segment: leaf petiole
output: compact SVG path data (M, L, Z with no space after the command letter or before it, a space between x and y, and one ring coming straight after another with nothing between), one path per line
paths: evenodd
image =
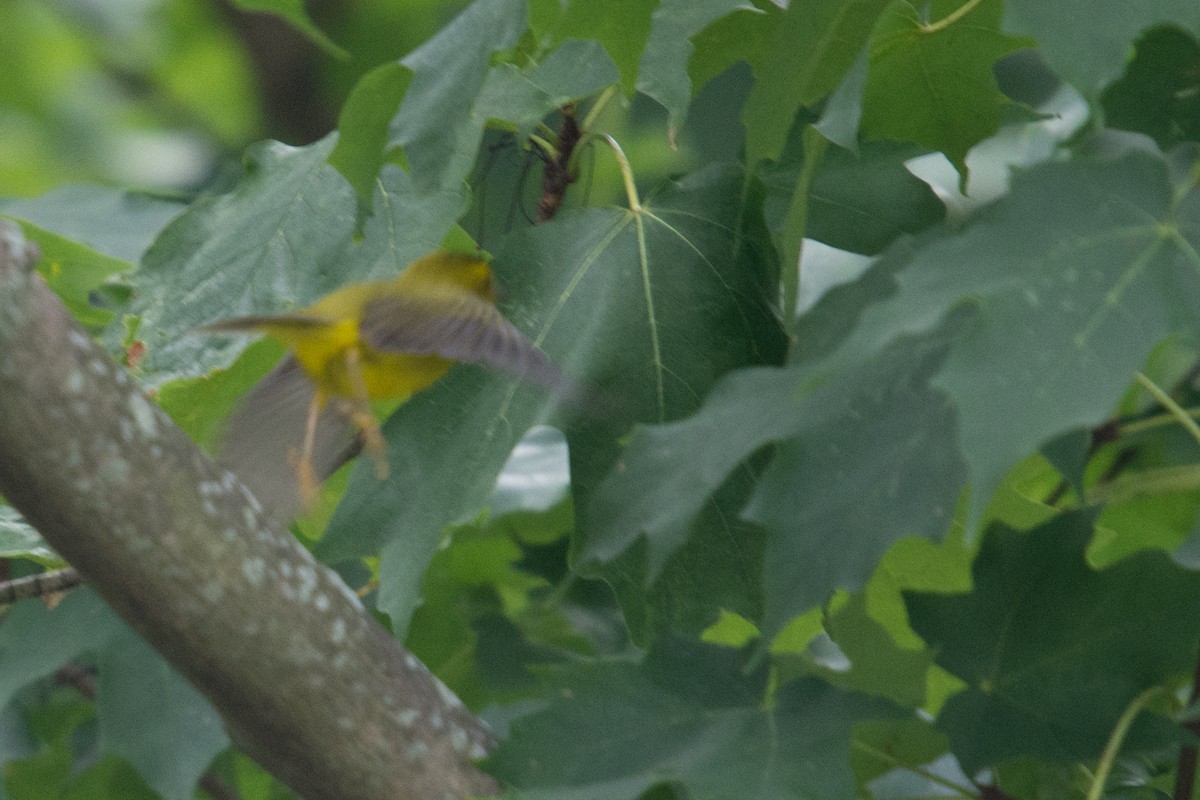
M1090 785L1086 800L1100 800L1106 781L1126 736L1135 718L1150 701L1165 690L1160 686L1154 686L1142 692L1125 709L1111 733Z
M603 141L613 150L618 162L631 211L635 213L640 213L642 209L640 201L629 162L621 147L610 134L594 134L599 139Z
M1200 425L1166 392L1142 372L1137 372L1137 382L1150 393L1192 436L1200 444Z
M967 2L951 13L937 22L926 24L921 27L922 32L926 34L933 34L950 27L980 4L983 0L967 0Z

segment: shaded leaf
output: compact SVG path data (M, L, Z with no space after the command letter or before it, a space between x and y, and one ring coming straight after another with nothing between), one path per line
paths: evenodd
M932 383L954 400L963 456L969 468L972 525L1012 465L1064 430L1092 427L1105 418L1157 342L1175 333L1193 337L1200 314L1200 266L1191 255L1200 241L1199 193L1173 195L1167 169L1161 160L1140 152L1109 160L1086 160L1042 166L1017 175L1010 195L961 232L932 238L896 276L897 294L867 311L833 360L848 368L904 331L924 330L957 306L973 318L951 344L949 354Z
M823 603L836 587L854 591L864 585L880 558L894 542L908 535L941 536L949 526L962 483L962 465L957 450L952 407L942 393L930 388L927 381L943 363L958 326L951 324L931 336L901 340L886 349L861 372L836 374L803 398L798 408L788 409L795 425L792 435L779 446L744 514L767 530L764 576L766 604L763 626L766 635L773 635L794 616ZM805 580L796 580L797 565L804 565Z
M1145 133L1153 137L1165 151L1181 141L1200 141L1200 44L1194 36L1174 27L1157 27L1138 39L1133 60L1128 65L1124 75L1105 90L1102 97L1107 124L1113 127Z
M762 158L777 160L796 115L802 106L809 106L833 91L849 70L888 0L805 0L789 3L760 62L755 64L755 87L742 112L742 119L747 129L746 162L753 167Z
M573 488L578 502L611 465L630 420L667 420L691 411L717 376L738 365L781 358L783 338L767 292L775 268L754 228L744 228L736 239L741 213L742 174L721 164L681 181L637 213L605 208L566 214L549 224L510 235L494 266L505 315L528 334L567 375L593 389L589 404L567 427ZM491 492L497 472L524 431L550 413L550 398L536 390L465 365L402 406L385 426L393 475L385 485L360 469L317 552L334 560L368 553L384 541L380 603L401 629L418 601L417 578L447 524L473 515Z
M0 629L0 705L6 704L17 689L52 672L83 653L96 653L104 666L96 683L102 729L101 751L125 756L166 800L182 800L191 797L193 787L210 760L229 743L220 722L208 702L168 666L157 653L139 640L95 594L85 588L73 591L51 611L38 600L24 601L13 606ZM173 730L171 746L163 738L165 730Z
M485 84L493 53L513 47L527 26L527 9L525 0L476 0L438 33L399 62L413 74L398 113L393 117L388 128L387 149L402 148L419 193L427 193L435 190L457 192L473 164L486 119L473 115L473 107ZM359 117L351 122L362 124L369 122Z
M677 782L695 800L723 800L730 797L844 798L854 793L854 779L849 767L851 730L857 721L870 717L888 717L896 713L888 703L848 694L813 679L795 681L778 692L771 710L763 710L764 672L745 674L742 654L722 648L673 642L655 648L642 664L599 662L546 670L548 695L555 698L546 709L519 719L486 767L517 790L517 798L635 798L658 782Z
M653 13L650 34L640 58L637 82L638 91L652 97L668 110L670 127L677 130L683 124L694 93L692 83L688 73L688 65L694 49L691 39L715 21L739 11L759 13L757 7L746 0L664 0Z
M747 619L761 619L763 607L762 573L765 538L761 528L740 518L739 513L753 489L762 464L751 464L736 470L697 514L680 531L681 541L659 569L654 562L655 555L642 539L618 558L592 570L605 578L615 592L625 614L624 619L632 638L640 645L650 641L655 632L664 630L683 635L698 636L724 613L733 612Z
M28 558L43 564L61 563L61 559L54 553L40 535L17 511L7 504L0 503L0 558Z
M458 192L474 163L486 123L493 122L515 132L521 143L551 111L615 83L620 78L612 59L593 38L563 41L539 62L519 67L510 63L492 64L493 53L511 48L525 29L525 4L519 0L478 0L433 38L399 62L375 69L357 85L339 120L340 143L330 159L367 200L375 174L389 158L410 167L419 192L441 191Z
M839 147L826 148L808 189L807 223L803 235L849 252L876 255L903 233L915 233L944 220L945 207L930 187L907 170L903 162L918 154L913 147L885 143L868 143L853 154ZM789 145L778 164L768 169L764 178L768 191L765 213L772 230L779 228L795 191L803 188L798 183L803 167L801 148L797 142Z
M165 225L184 210L184 206L178 202L132 191L99 186L81 185L59 187L35 198L6 200L0 206L0 213L77 243L106 256L135 265Z
M925 778L931 771L928 766L948 751L948 741L927 722L914 720L869 721L856 727L852 745L851 762L862 789L867 792L864 796L876 798L901 797L927 797L950 796L945 787ZM959 775L956 782L961 786L963 795L972 794L976 788L963 776ZM901 787L896 785L902 777L909 780Z
M862 111L862 97L868 73L869 55L869 45L864 47L840 83L831 94L822 111L820 119L813 126L829 141L850 152L856 152L858 147L858 134Z
M71 592L52 612L40 600L21 601L10 608L0 629L0 706L6 705L21 687L54 671L80 653L100 648L120 630L121 624L107 607L90 590L83 589Z
M636 430L617 470L607 477L593 499L588 516L598 521L581 551L586 559L608 560L643 537L652 571L684 543L689 526L731 472L762 447L776 442L776 451L743 515L766 530L763 575L765 598L764 635L768 640L794 616L825 601L835 588L860 588L891 543L906 535L937 536L947 528L962 481L951 411L943 395L927 387L928 378L943 362L955 328L951 325L933 335L902 340L886 350L863 371L839 373L826 365L802 363L780 370L741 370L717 384L699 414L677 423ZM800 341L817 351L822 344L807 331L829 330L821 322L825 314L851 325L858 307L892 291L886 272L896 264L884 263L858 283L831 292L797 332Z
M97 761L73 780L65 797L71 800L91 800L95 798L118 798L122 800L158 800L169 796L153 790L142 776L126 760L109 756Z
M349 245L353 227L353 196L341 176L324 162L334 141L331 137L303 149L268 142L251 148L246 155L246 176L232 193L201 199L166 227L146 254L139 270L130 277L137 291L128 311L139 318L138 334L147 348L140 364L144 372L160 381L198 375L214 367L226 366L242 348L209 337L188 335L195 326L244 312L306 305L336 286L329 276ZM125 333L123 324L110 326L110 343L120 343Z
M66 186L32 199L7 201L0 205L0 213L21 221L27 238L38 243L42 252L40 272L76 318L86 325L101 326L111 319L112 314L93 298L92 293L111 276L135 265L161 229L184 209L181 204L127 191L93 186Z
M1175 565L1166 554L1142 552L1098 573L1087 565L1083 553L1093 531L1091 514L1065 514L1026 534L995 527L986 536L973 568L973 592L963 595L905 594L912 625L934 650L938 663L968 683L969 689L949 699L936 725L950 737L953 750L968 773L1022 754L1060 762L1097 758L1123 709L1142 691L1190 673L1200 624L1200 577ZM1124 749L1132 753L1140 746L1161 745L1171 726L1143 717Z
M361 77L341 109L338 120L338 138L328 160L353 187L363 208L367 208L375 192L375 182L389 154L387 150L388 127L398 108L412 80L412 71L401 63L390 63L378 67Z
M693 52L688 63L688 73L693 87L702 87L738 62L757 63L761 58L773 36L783 12L779 6L767 0L756 0L755 7L759 13L733 13L718 19L692 37Z
M1087 97L1094 97L1102 87L1121 72L1125 65L1131 42L1142 32L1157 24L1174 23L1195 35L1200 35L1200 16L1192 0L1159 0L1153 4L1135 4L1125 8L1099 7L1088 0L1065 0L1048 4L1040 0L1008 0L1005 5L1004 30L1036 37L1039 49L1053 68Z
M604 3L596 3L589 0L568 0L551 30L551 42L558 43L570 38L596 40L602 45L614 62L620 75L620 85L626 94L633 95L638 79L638 65L646 50L652 27L652 17L661 0L610 0Z
M167 665L155 651L127 627L109 642L99 661L101 678L96 685L101 750L123 757L135 767L148 784L167 800L187 800L192 797L195 785L215 755L229 745L229 739L219 718L199 692Z
M652 568L682 544L687 524L737 465L767 443L782 443L745 515L766 528L764 634L771 635L796 614L822 602L835 587L859 587L890 543L907 534L935 536L947 528L963 478L959 447L969 467L977 515L1012 464L1056 432L1102 419L1156 341L1200 318L1190 306L1200 294L1200 270L1187 259L1197 224L1186 199L1171 210L1166 169L1161 162L1140 154L1116 161L1047 166L1019 177L1011 199L959 235L929 237L922 248L901 248L857 283L833 293L801 322L796 359L826 357L775 373L762 371L733 375L713 393L702 414L674 425L637 432L623 458L623 468L603 484L591 512L602 523L589 535L583 553L606 560L644 536ZM965 296L977 304L949 312ZM794 577L796 564L805 565L805 581ZM907 339L902 331L930 331Z
M567 40L549 53L541 63L521 69L509 64L500 65L490 70L473 112L479 118L500 121L502 126L514 131L518 141L525 141L537 125L550 113L567 103L575 101L616 83L619 77L613 61L595 40Z

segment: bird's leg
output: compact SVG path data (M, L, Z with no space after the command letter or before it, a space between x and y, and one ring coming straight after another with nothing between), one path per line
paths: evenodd
M359 430L363 438L364 447L374 460L376 477L382 480L389 475L386 446L377 421L371 408L370 398L361 366L361 354L357 347L350 347L345 352L345 359L347 374L354 392L353 402L347 403L343 410L351 421Z
M294 450L289 453L289 457L296 472L301 500L305 509L310 508L315 504L319 487L313 465L313 455L315 444L315 435L318 419L325 402L324 396L319 391L314 393L309 405L302 447L298 459Z

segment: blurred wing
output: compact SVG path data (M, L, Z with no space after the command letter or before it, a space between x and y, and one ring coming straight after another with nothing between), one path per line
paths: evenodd
M308 409L314 394L314 387L294 357L289 355L249 392L226 422L218 460L234 472L251 491L268 512L287 524L304 509L291 456L292 450L298 454L302 445ZM332 406L327 406L318 418L313 459L313 465L318 481L323 481L357 453L359 447L354 426Z
M359 333L367 343L379 350L416 355L435 355L451 360L477 363L500 370L545 388L563 388L563 377L540 350L490 303L474 295L465 294L443 300L390 296L373 300L364 306Z

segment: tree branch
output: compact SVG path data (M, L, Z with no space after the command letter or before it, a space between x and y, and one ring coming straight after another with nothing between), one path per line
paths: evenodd
M397 800L401 798L459 798L496 792L495 782L470 764L492 746L491 734L424 667L369 616L351 590L267 516L235 476L208 459L80 328L31 268L37 254L14 226L0 220L0 491L87 580L106 601L213 703L239 747L308 800Z

